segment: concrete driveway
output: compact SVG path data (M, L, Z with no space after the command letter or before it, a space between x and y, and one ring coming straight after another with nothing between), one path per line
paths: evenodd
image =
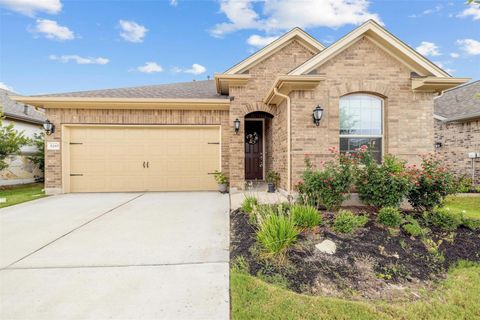
M229 319L229 201L228 196L209 192L190 193L148 193L70 194L41 199L0 210L0 318L9 319Z

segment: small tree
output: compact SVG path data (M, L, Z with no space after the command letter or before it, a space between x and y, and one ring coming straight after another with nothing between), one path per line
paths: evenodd
M5 161L8 156L18 154L21 148L29 143L29 139L25 137L23 131L19 132L15 130L13 124L3 125L4 114L0 112L0 171L8 167L7 161Z
M40 133L36 133L34 134L34 138L31 142L37 149L37 153L27 158L31 161L38 166L39 169L43 172L44 172L45 162L45 148L44 133L42 132Z

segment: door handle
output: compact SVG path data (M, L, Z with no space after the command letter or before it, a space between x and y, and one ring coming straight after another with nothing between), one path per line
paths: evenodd
M146 164L147 168L149 168L149 164L148 160Z
M143 168L145 168L146 164L145 160L143 163Z

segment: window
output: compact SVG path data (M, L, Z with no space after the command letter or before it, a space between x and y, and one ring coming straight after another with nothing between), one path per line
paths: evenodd
M355 153L357 149L364 145L368 146L377 162L381 162L382 156L383 130L383 109L382 111L383 100L373 95L361 94L354 94L340 98L340 152L345 153Z

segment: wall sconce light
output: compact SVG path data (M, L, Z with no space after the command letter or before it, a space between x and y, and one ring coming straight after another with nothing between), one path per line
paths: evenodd
M234 120L234 126L235 134L238 134L240 129L240 120L237 118L238 119Z
M47 135L51 135L55 131L55 127L48 119L43 123L43 127L45 131L45 132Z
M435 142L435 148L437 148L437 149L442 147L442 143L440 142Z
M323 115L323 109L319 106L321 105L317 105L317 106L313 111L312 115L313 121L317 127L318 126L319 126L320 121Z

